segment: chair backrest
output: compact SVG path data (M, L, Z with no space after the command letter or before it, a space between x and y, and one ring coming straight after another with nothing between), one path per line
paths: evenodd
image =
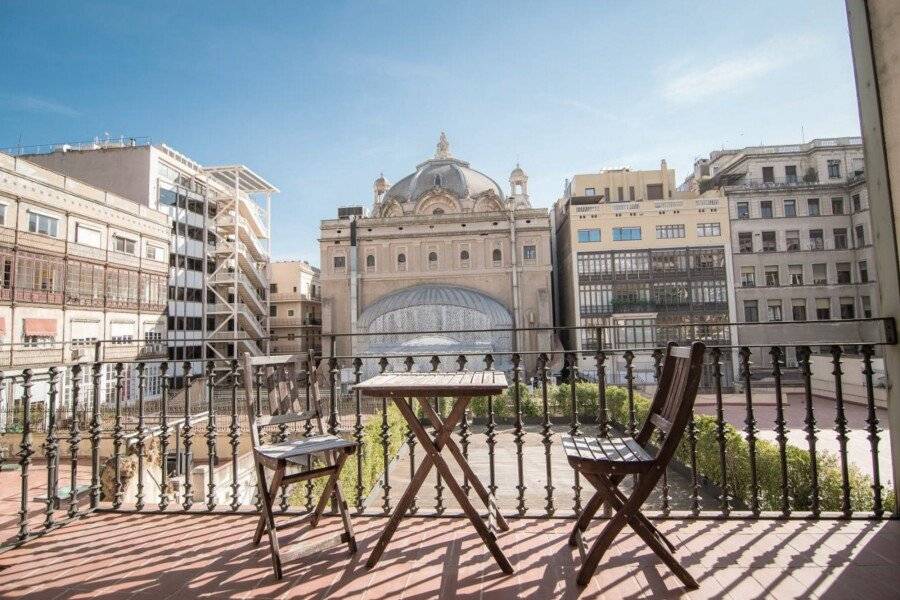
M669 461L676 450L692 413L702 373L705 345L700 342L694 342L690 347L678 346L673 341L668 346L656 392L646 421L635 440L644 447L650 441L654 430L660 431L663 437L663 441L656 456L656 460L665 463Z
M243 361L244 365L244 384L251 435L254 446L259 446L259 428L274 425L286 424L314 419L318 433L323 435L322 412L319 392L318 369L310 357L303 355L287 355L254 357L245 352ZM261 402L261 416L256 416L256 404L259 398ZM301 390L305 390L308 384L309 395L301 394ZM267 403L268 411L264 410Z

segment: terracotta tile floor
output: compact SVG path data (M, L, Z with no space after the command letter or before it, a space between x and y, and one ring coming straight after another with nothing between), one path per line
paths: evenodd
M621 535L587 588L581 589L574 582L581 557L565 543L570 520L511 519L512 531L500 534L500 543L517 570L513 576L503 576L466 521L458 518L412 518L404 521L380 563L370 572L363 564L385 521L381 518L356 518L359 553L351 558L343 547L322 550L286 566L284 580L274 580L266 546L252 547L250 539L255 522L253 516L121 514L92 515L0 555L0 598L324 598L347 599L504 598L727 598L897 598L900 587L900 522L770 521L663 521L659 527L679 546L678 555L702 585L700 590L688 593L633 533ZM331 517L310 535L330 537L340 525ZM309 530L302 525L281 531L283 546Z

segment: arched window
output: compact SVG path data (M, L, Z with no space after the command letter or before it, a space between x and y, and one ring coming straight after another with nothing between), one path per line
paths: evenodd
M397 258L397 265L398 271L406 271L406 257L404 253L400 253Z
M466 250L462 250L460 254L460 260L464 261L468 261L470 258L469 252Z
M366 265L367 269L374 269L376 263L375 260L375 256L370 254L371 255L367 255L366 260Z
M502 260L502 253L500 249L494 249L492 255L492 259L494 264L496 265L500 265L499 264Z
M441 208L435 208L432 213L434 215L442 215L446 212Z
M428 259L430 263L432 262L436 263L438 259L438 257L436 252L430 252L428 256Z
M437 174L434 177L434 186L437 187L441 187L442 183L441 175Z

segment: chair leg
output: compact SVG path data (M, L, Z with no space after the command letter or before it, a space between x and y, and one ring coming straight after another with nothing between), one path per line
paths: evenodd
M604 501L603 495L598 489L590 499L579 516L575 525L569 537L569 545L573 547L578 546L578 536L586 530L591 520L602 505Z
M280 580L282 577L282 568L279 551L279 547L275 525L274 517L272 510L273 496L266 487L264 466L257 463L256 467L257 473L259 492L261 496L262 502L263 517L265 518L269 541L274 573L276 578ZM282 476L281 469L276 470L275 477L279 482Z
M274 501L277 491L280 486L283 475L281 469L276 469L269 491L269 497ZM254 536L254 545L258 545L266 528L266 519L265 514L261 514L257 524L257 527ZM265 485L264 478L262 485Z
M341 453L336 462L333 471L327 481L321 496L310 518L311 527L317 526L322 513L329 499L333 496L333 492L337 484L338 478L346 457L346 453Z
M357 546L351 520L349 514L349 510L346 502L343 498L339 485L335 485L334 490L334 495L342 520L346 538L351 553L355 553L357 550Z

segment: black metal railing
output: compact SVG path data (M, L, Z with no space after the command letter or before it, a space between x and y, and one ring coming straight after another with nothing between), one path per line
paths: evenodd
M265 394L258 376L244 372L238 360L208 360L197 373L191 363L150 359L114 362L92 361L0 373L0 430L4 446L15 446L3 459L2 485L19 489L15 530L1 530L3 547L13 547L93 511L182 512L259 510L249 445L244 379L251 376L257 413L261 413ZM562 458L561 435L634 435L644 419L664 354L659 344L550 352L551 347L434 350L406 353L403 342L436 332L396 332L389 334L326 335L326 355L310 358L300 376L300 402L309 407L310 366L319 368L327 431L355 440L361 446L341 483L358 514L387 514L395 506L394 488L417 465L416 440L385 398L367 403L351 386L379 372L505 370L512 385L503 395L473 399L458 428L461 451L468 457L503 511L516 516L569 517L581 510L585 488ZM883 485L885 465L881 435L885 416L879 404L879 347L894 342L893 324L886 319L856 320L869 338L824 339L800 344L708 344L705 361L708 378L679 452L652 500L657 516L732 518L789 517L820 518L883 518L896 512L894 492ZM420 514L457 515L438 476L431 491L421 492L410 510ZM519 330L442 331L445 337L458 333L489 341L507 333L509 342L585 328L538 328ZM279 505L283 512L306 512L312 505L313 482L281 489ZM340 352L341 348L387 338L401 351L386 353ZM294 428L281 425L265 439L280 440L313 432L311 421ZM850 450L850 437L866 439L867 451ZM735 361L735 381L727 381L724 366ZM437 411L443 411L443 399L429 398ZM641 373L649 374L647 385L640 387ZM859 354L848 356L844 347L853 347ZM785 360L788 353L796 358L796 367ZM827 423L835 435L822 434ZM850 383L847 372L858 368Z

